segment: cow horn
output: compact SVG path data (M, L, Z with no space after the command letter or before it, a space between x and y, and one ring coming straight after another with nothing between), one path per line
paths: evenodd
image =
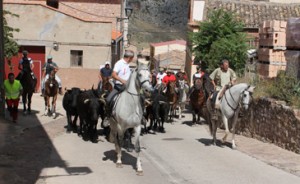
M105 105L106 105L106 101L102 98L97 99L104 104Z
M165 104L167 102L163 101L159 101L159 104Z
M150 105L153 103L149 101L150 100L145 99L145 102Z
M91 100L89 99L85 99L84 102L85 104L89 102Z

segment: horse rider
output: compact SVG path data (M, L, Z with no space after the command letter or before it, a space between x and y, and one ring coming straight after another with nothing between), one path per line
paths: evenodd
M158 89L162 83L162 79L167 75L166 72L167 69L165 68L160 68L159 72L156 76L156 87L154 88Z
M212 72L209 77L210 77L211 80L214 87L214 91L215 91L212 97L213 100L213 102L216 97L218 92L220 91L219 98L220 99L221 99L226 90L236 83L236 78L237 80L236 73L230 68L229 67L229 60L227 59L222 59L220 63L220 67L219 67Z
M195 89L195 81L196 79L200 79L204 77L205 77L205 73L206 72L202 71L202 67L198 65L196 68L197 70L195 74L194 74L192 79L193 81L193 85L189 91L189 93L187 95L187 101L191 100L190 99L190 96L193 92Z
M133 60L134 56L134 52L131 50L125 50L124 57L115 63L112 73L112 77L115 81L114 89L113 89L107 97L106 100L107 104L106 106L106 110L107 118L110 118L111 114L111 102L114 96L121 92L125 89L127 81L129 78L131 74L131 71L129 65Z
M1 94L4 95L5 93L7 108L10 113L10 117L11 117L14 123L16 123L18 114L18 108L20 97L21 96L23 92L23 88L19 80L15 80L15 76L13 73L9 73L8 75L8 79L6 79L1 87Z
M164 90L163 91L165 94L167 87L168 83L171 82L176 81L176 78L173 72L174 71L168 70L167 69L167 74L164 78L163 76L162 83L162 85ZM175 91L178 92L178 91L179 90Z
M28 57L28 51L25 50L22 52L23 56L21 60L20 60L18 65L18 69L21 70L18 76L17 75L17 79L22 79L23 75L25 71L23 70L30 69L30 71L29 71L32 77L32 79L36 79L36 78L33 72L34 65L32 59Z
M56 73L59 69L56 63L52 61L52 56L48 56L47 59L47 61L42 68L43 73L42 76L43 80L42 78L42 96L44 95L45 87L45 82L49 77L49 76L53 69ZM55 74L55 79L58 83L59 87L59 94L62 95L62 90L61 79L57 76L59 75Z
M112 75L113 70L112 70L110 66L110 62L108 60L107 62L106 60L105 65L104 67L100 69L99 78L103 79L101 78L105 77L111 77Z

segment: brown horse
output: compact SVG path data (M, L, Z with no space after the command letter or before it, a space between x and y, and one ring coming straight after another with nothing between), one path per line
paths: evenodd
M106 93L110 93L113 89L113 87L111 83L110 82L111 77L102 77L103 80L102 91Z
M49 77L45 82L45 91L44 95L45 105L45 111L44 115L52 115L53 118L56 118L56 103L58 92L59 86L58 88L58 83L55 79L55 75L56 71L54 70L53 69L49 75ZM50 99L52 96L52 105L50 110Z
M171 81L167 84L167 88L165 96L167 97L170 105L170 114L169 119L172 123L173 120L174 115L175 117L176 105L177 107L178 96L175 89L176 89L176 81Z
M192 109L193 119L193 124L198 123L200 123L200 118L202 114L203 116L203 108L205 104L206 99L204 87L203 89L203 78L198 78L195 80L194 87L194 92L193 90L190 96L190 104ZM196 117L197 115L197 119Z

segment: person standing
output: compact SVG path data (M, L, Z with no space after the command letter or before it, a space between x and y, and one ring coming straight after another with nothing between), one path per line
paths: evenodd
M19 80L15 80L15 76L13 73L9 73L8 75L8 79L5 80L3 84L4 92L6 100L7 108L14 123L18 122L17 121L18 115L18 108L20 97L21 96L23 92L23 88Z
M44 95L45 87L45 82L49 77L50 73L54 70L56 73L59 70L58 65L54 62L51 60L53 59L52 56L48 56L47 59L47 61L42 68L43 73L42 76L42 95ZM62 90L61 79L57 76L59 75L55 74L55 79L58 83L59 87L59 94L62 95Z

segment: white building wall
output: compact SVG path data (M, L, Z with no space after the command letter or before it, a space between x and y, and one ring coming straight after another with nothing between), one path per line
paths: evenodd
M193 5L192 20L195 21L201 21L203 20L203 16L204 12L205 1L201 0L194 0Z
M59 66L67 68L70 67L70 50L83 50L83 68L94 68L95 66L99 67L100 64L104 64L106 60L111 60L111 39L112 23L108 22L107 23L101 22L86 22L66 15L62 13L40 5L4 4L4 9L19 15L19 17L15 17L7 16L8 25L15 28L19 28L21 32L15 32L14 37L18 42L19 44L28 45L35 45L46 46L46 55L51 54ZM59 44L59 49L56 51L52 49L54 41Z

